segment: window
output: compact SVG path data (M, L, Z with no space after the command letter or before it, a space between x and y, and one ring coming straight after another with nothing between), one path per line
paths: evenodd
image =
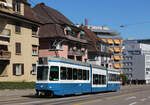
M36 36L37 34L37 29L39 28L35 27L32 27L32 36Z
M98 84L98 74L93 74L93 84Z
M67 68L67 80L72 80L72 68Z
M102 84L102 75L98 75L99 80L98 84Z
M111 74L110 72L109 77L109 81L120 81L120 75L118 74Z
M36 64L32 64L32 74L36 74Z
M37 56L38 54L38 47L36 45L32 45L32 54L33 56Z
M18 43L17 41L15 48L16 46L16 55L20 55L21 53L21 43Z
M99 85L103 85L106 84L106 76L104 75L97 74L93 74L93 84Z
M39 66L37 69L37 80L47 80L48 78L48 68L49 70L48 66Z
M87 77L86 70L83 70L83 80L86 80L87 79L86 75Z
M73 80L77 80L77 69L73 69Z
M66 67L61 67L60 71L61 73L61 80L66 80L67 77L66 72Z
M20 2L19 1L21 0L13 0L13 9L14 11L19 13L21 8Z
M50 75L49 80L54 81L60 80L59 79L59 67L57 66L51 66L50 71Z
M16 24L15 22L15 31L17 34L21 33L21 24L17 22Z
M24 64L13 64L13 75L24 75Z
M82 80L82 70L80 69L77 70L78 74L78 80Z

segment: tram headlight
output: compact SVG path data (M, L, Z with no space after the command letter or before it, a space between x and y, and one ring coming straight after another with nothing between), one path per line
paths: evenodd
M40 85L40 88L43 88L43 85Z

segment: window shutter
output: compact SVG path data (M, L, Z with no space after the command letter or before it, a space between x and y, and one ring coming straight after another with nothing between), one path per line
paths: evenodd
M16 64L13 64L13 75L16 75Z
M24 64L21 65L22 75L24 75Z

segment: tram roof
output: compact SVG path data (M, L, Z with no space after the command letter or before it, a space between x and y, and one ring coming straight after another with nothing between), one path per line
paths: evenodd
M95 68L106 69L104 70L114 71L118 71L116 70L112 69L114 70L108 69L107 69L104 67L97 65L91 64L86 62L76 61L71 59L67 59L62 57L46 57L42 56L44 57L38 57L41 58L45 58L48 60L46 61L51 60L61 62L69 63L70 64L74 64L86 66L91 66Z

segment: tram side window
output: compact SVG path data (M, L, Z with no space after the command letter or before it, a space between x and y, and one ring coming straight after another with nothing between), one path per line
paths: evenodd
M82 70L80 69L77 70L78 76L78 80L82 80Z
M83 80L86 80L87 78L86 70L83 70Z
M110 72L109 77L109 81L120 81L120 75L116 74L111 74Z
M49 80L54 81L60 80L59 79L59 67L57 66L51 66L50 71L50 73Z
M67 77L66 72L66 67L61 67L61 71L60 69L61 75L61 80L66 80Z
M89 70L87 70L87 79L85 80L89 80Z
M72 80L72 68L67 68L67 80Z
M95 85L100 84L98 85L102 84L100 85L105 84L106 84L106 76L104 75L93 74L93 84L97 84Z
M37 69L37 80L47 80L48 78L48 68L49 70L48 66L39 66Z
M77 69L73 69L73 80L77 80Z
M102 84L102 75L98 75L99 80L99 84Z

